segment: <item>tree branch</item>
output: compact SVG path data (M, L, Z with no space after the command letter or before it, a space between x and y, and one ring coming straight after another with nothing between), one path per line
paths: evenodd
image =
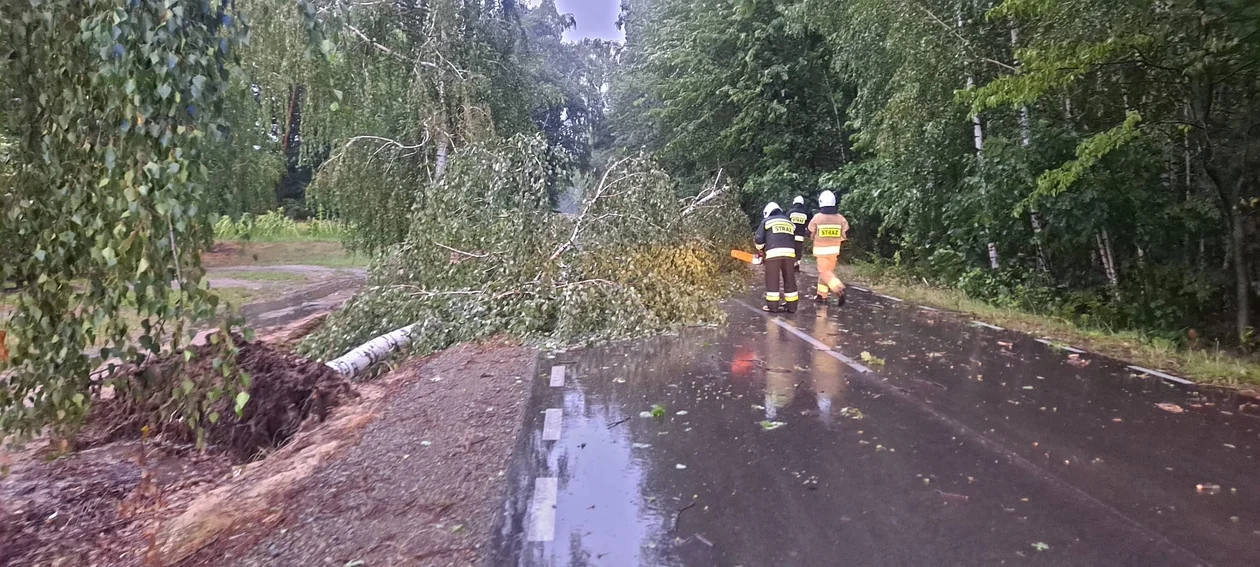
M711 185L707 188L707 194L697 195L694 201L687 206L679 216L679 218L684 218L696 211L704 204L718 197L724 192L727 187L717 188L724 171L720 168Z
M451 247L445 245L433 240L433 244L441 248L457 254L473 258L477 258L479 259L488 257L490 254L478 254L467 252Z
M560 245L550 257L550 261L554 261L575 244L580 233L587 221L587 215L608 188L608 176L621 165L632 158L626 157L609 167L604 173L593 197L587 202L579 216L569 239ZM613 185L633 175L631 173L618 179Z

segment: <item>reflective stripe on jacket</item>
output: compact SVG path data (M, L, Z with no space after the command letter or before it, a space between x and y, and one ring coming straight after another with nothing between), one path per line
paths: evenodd
M796 226L795 239L798 242L804 242L809 235L809 231L807 227L809 220L808 210L804 204L793 204L789 213L789 219Z
M836 214L819 213L813 217L808 226L809 231L814 242L813 250L814 256L822 256L839 255L842 244L847 240L847 232L849 228L849 223L842 215Z
M795 258L795 238L796 226L781 211L766 218L758 226L754 239L757 249L764 250L766 258Z

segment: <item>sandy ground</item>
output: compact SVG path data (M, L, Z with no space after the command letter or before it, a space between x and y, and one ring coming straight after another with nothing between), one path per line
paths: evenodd
M504 474L515 440L536 354L528 348L498 345L469 346L408 363L371 383L357 385L358 397L333 410L324 423L311 418L292 441L256 462L233 466L228 455L158 442L121 441L49 461L45 445L17 454L0 454L0 465L12 471L0 484L0 565L278 565L345 564L362 559L370 565L466 565L481 558L504 492ZM272 344L285 345L317 324L316 317L273 330L261 337Z
M345 565L361 560L367 565L465 565L477 562L484 552L504 490L504 472L515 441L535 357L532 349L500 346L468 346L452 349L427 361L409 364L386 378L391 383L378 420L369 426L361 442L340 459L302 482L294 491L295 496L274 512L284 518L276 524L238 534L235 540L207 549L187 564L204 565Z

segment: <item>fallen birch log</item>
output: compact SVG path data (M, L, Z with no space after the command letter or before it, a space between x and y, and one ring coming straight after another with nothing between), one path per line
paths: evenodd
M325 364L339 373L348 377L352 377L364 371L373 365L384 360L394 352L406 346L411 342L412 334L419 325L413 324L396 330L376 338L356 348L342 356Z

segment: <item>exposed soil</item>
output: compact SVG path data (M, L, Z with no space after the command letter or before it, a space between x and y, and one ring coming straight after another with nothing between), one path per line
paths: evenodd
M307 416L325 416L329 409L354 398L349 383L328 367L290 354L265 343L240 343L239 366L252 375L251 400L239 420L224 400L221 412L225 417L208 429L208 451L195 450L192 431L173 422L160 426L148 440L141 440L141 426L166 397L158 394L134 402L125 395L98 401L77 443L79 451L54 459L46 440L30 444L29 449L16 453L0 448L0 565L140 565L147 554L159 552L157 536L164 522L179 515L200 495L229 479L233 461L242 462L286 443L303 427L312 428L320 422ZM163 359L132 371L132 380L166 384L158 391L168 391L186 378L212 383L222 374L214 369L208 347L200 347L198 356L185 365L181 356ZM272 336L282 342L294 341L318 324L313 319L272 331Z
M19 454L0 450L0 472L11 467L11 474L0 481L0 565L307 565L365 560L370 565L466 565L481 558L504 492L505 468L513 448L536 355L532 349L500 345L463 346L407 365L351 392L348 384L325 367L281 350L319 325L319 316L272 329L256 343L242 343L241 366L254 377L250 405L239 423L229 409L208 435L210 452L196 451L189 430L169 424L142 442L139 417L161 405L163 399L100 402L77 452L50 461L46 443ZM166 380L194 376L211 380L213 356L202 353L184 365L182 356L134 370L135 380Z
M291 499L273 512L278 521L253 524L252 528L221 539L184 562L191 565L341 565L360 560L367 565L468 565L481 559L505 488L505 471L517 434L536 355L530 348L498 346L463 346L397 370L384 379L395 384L384 400L380 419L369 426L360 443L345 456L294 486Z
M311 414L322 421L329 410L353 395L349 382L334 370L320 363L288 353L262 342L248 342L236 336L235 342L240 350L236 360L239 371L250 376L249 398L240 417L235 414L233 398L226 395L211 404L210 410L218 414L216 422L205 425L205 438L211 450L229 455L239 464L287 442ZM166 415L183 402L167 394L183 386L209 387L222 385L223 377L219 364L221 345L207 344L191 348L189 361L180 352L148 363L130 372L128 382L136 395L119 391L114 397L95 403L86 428L79 437L84 447L140 437L142 427L156 415ZM155 432L169 442L190 444L196 441L196 433L182 421L162 420Z

